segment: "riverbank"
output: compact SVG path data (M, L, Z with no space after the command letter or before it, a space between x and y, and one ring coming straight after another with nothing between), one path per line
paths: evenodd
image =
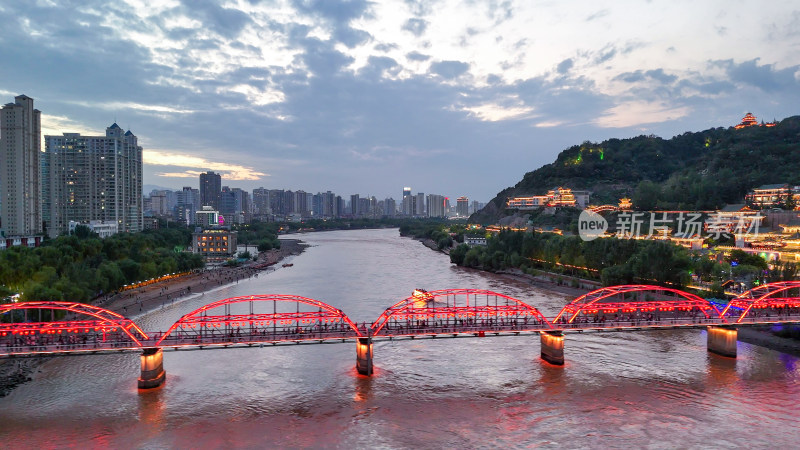
M147 313L171 304L184 295L203 293L215 288L253 277L265 271L272 271L279 267L278 263L290 256L299 255L308 246L299 239L281 239L281 248L260 253L256 261L249 261L238 267L218 266L210 267L195 273L154 283L140 288L124 291L96 299L92 304L118 313L128 317ZM0 361L0 398L5 396L17 386L31 380L31 376L40 364L44 363L48 358L20 358Z
M566 275L540 271L534 276L523 272L519 269L509 269L492 273L508 280L528 283L540 289L555 293L562 294L572 298L576 298L588 292L601 288L602 284L596 281ZM768 329L741 327L738 331L738 340L743 342L800 357L800 341L794 339L777 336ZM424 245L432 250L442 252L431 239L417 239Z
M239 266L233 267L220 265L209 267L197 272L177 278L166 280L98 299L93 304L127 316L135 314L142 314L172 304L177 299L186 295L202 293L221 286L256 276L261 272L275 269L280 261L288 257L302 253L307 246L298 239L281 239L281 249L274 249L260 253L256 261L248 261Z

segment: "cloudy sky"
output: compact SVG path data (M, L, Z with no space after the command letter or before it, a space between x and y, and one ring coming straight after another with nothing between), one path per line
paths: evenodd
M531 170L552 161L559 150L584 141L652 133L663 136L735 124L747 110L766 120L800 114L800 4L789 1L616 1L607 6L595 1L466 1L432 0L380 1L286 0L282 1L138 0L0 0L0 104L22 93L34 98L43 115L43 134L74 132L101 134L114 120L137 135L145 150L145 183L168 187L197 186L199 173L210 169L223 174L223 184L249 189L260 187L400 197L404 185L415 191L487 200Z

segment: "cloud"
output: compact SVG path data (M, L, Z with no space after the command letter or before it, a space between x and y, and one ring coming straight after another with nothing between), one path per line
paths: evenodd
M466 73L470 66L466 63L459 61L439 61L431 64L430 71L446 79L451 79L456 78Z
M573 67L574 63L573 59L569 58L564 60L560 63L558 64L557 68L557 72L561 74L565 74Z
M669 121L675 120L685 116L690 112L689 108L684 106L674 107L662 102L652 102L633 101L617 105L605 111L592 122L596 125L605 128L620 128L631 127L646 124Z
M174 178L187 178L198 177L200 173L210 170L221 173L226 180L242 181L253 180L259 180L270 175L253 169L254 168L231 163L210 161L201 157L159 150L145 149L143 152L143 164L151 166L167 166L184 168L187 169L179 172L160 172L156 174L159 176Z
M413 51L408 53L407 52L406 56L409 60L416 61L426 61L430 59L430 55L426 55L418 52L419 51Z
M414 18L409 18L402 27L402 29L409 32L418 37L423 35L428 25L428 22L422 19Z
M475 106L460 108L482 121L494 122L507 120L528 118L533 110L533 108L525 106L507 106L491 103L486 103Z

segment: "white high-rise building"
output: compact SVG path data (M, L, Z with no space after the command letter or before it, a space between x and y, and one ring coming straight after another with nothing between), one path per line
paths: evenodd
M42 213L40 171L41 130L40 119L41 113L33 107L33 99L24 95L15 97L15 102L6 104L2 109L0 128L0 185L0 213L3 228L7 236L26 236L42 233Z
M61 136L45 136L45 150L42 167L43 214L48 234L52 237L67 232L70 221L85 223L92 221L116 222L120 232L137 232L143 230L142 179L142 147L138 146L138 138L129 131L125 132L115 123L106 129L106 136L82 136L77 133L65 133Z

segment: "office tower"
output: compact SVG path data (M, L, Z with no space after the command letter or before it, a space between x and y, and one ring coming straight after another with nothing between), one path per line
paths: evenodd
M15 97L15 102L4 105L0 117L0 176L0 195L0 215L3 227L7 236L25 236L42 233L42 207L40 175L41 131L40 118L41 112L33 107L34 100L24 95Z
M408 216L412 216L415 211L412 205L413 201L413 197L411 193L411 187L404 187L403 189L401 203L401 211L403 215Z
M84 223L91 221L101 221L105 223L116 223L119 232L137 232L143 230L142 165L142 148L138 144L138 138L130 131L124 132L115 122L106 129L106 136L82 136L78 133L65 133L61 136L45 136L45 150L42 163L43 214L49 236L53 237L68 231L69 221Z
M200 193L200 198L202 206L213 206L217 211L220 207L221 183L221 175L210 171L209 172L200 174L200 185L199 189Z
M456 212L458 216L465 217L469 216L469 200L466 196L462 196L457 198Z

